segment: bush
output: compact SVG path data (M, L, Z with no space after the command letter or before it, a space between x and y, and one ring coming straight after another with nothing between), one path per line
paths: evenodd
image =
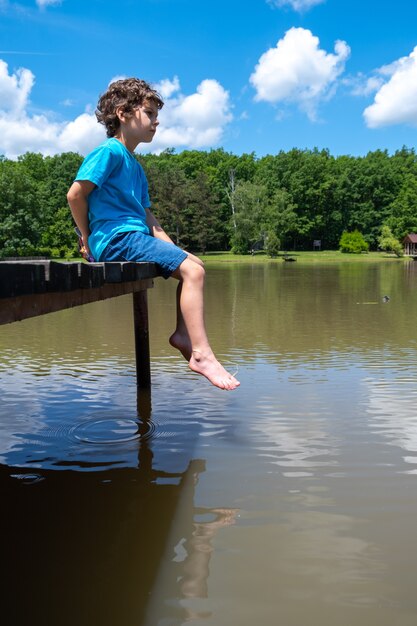
M231 239L231 252L234 254L249 254L249 243L246 238L238 233L234 233Z
M389 252L393 252L398 258L404 255L403 247L399 240L395 238L389 226L383 225L381 231L381 235L378 241L380 249Z
M343 233L339 243L339 248L342 253L348 253L359 254L362 252L367 252L369 249L369 244L365 240L362 234L357 230L351 232L345 232Z
M54 259L64 259L68 260L74 257L81 257L78 250L78 246L76 247L60 246L62 247L53 247L49 248L49 256Z
M271 231L267 235L265 248L268 256L273 257L277 256L279 252L281 243L279 238L275 232Z

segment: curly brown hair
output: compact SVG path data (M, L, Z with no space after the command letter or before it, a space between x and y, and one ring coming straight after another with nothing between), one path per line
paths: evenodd
M146 81L136 78L128 78L115 81L110 84L106 92L100 96L95 113L98 121L105 126L108 137L114 137L117 133L120 127L120 121L116 113L116 109L122 108L125 113L130 113L143 104L144 101L152 101L160 109L163 107L164 103L159 93L155 90Z

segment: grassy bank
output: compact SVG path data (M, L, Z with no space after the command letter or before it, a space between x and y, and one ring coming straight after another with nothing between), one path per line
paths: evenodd
M321 251L312 252L299 251L291 253L287 255L298 262L311 264L320 263L338 263L353 262L358 263L381 262L401 262L408 261L407 257L398 258L394 255L383 252L371 252L364 254L348 254L337 251ZM265 263L282 263L284 257L283 252L275 258L270 258L264 253L257 253L254 255L237 255L227 252L215 252L200 256L206 262Z
M296 251L286 255L298 262L311 264L318 263L338 263L351 262L358 263L381 262L408 262L410 259L406 257L399 258L392 254L388 254L384 252L373 252L358 254L348 254L337 251L323 251L317 252ZM285 255L281 252L277 257L272 258L261 252L251 255L236 255L229 252L212 252L204 255L196 253L204 262L245 263L282 263ZM52 260L61 262L74 261L83 261L78 257L74 258L66 259L57 258Z

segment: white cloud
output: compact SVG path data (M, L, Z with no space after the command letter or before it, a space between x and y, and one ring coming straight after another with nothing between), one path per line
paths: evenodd
M49 6L53 6L60 5L62 2L62 0L36 0L36 4L41 8L45 8Z
M77 117L74 121L62 123L53 122L44 115L38 115L30 116L25 113L16 118L10 118L0 110L0 153L10 158L14 158L28 151L33 152L39 152L45 155L51 155L68 151L74 151L84 155L105 138L104 129L97 123L95 116L85 113Z
M0 60L0 103L1 109L15 115L24 110L27 104L29 95L34 83L34 76L30 70L23 68L18 69L15 74L9 76L8 69L8 65L4 61Z
M40 152L46 155L50 155L65 151L76 151L83 154L92 148L104 138L105 134L103 128L98 125L93 114L84 113L71 122L58 122L45 115L32 115L28 114L29 97L35 81L35 77L29 69L21 68L9 75L8 66L4 61L0 60L0 153L10 158L14 158L23 153L29 151Z
M316 117L316 112L319 101L329 98L333 95L337 79L344 69L345 63L350 54L350 49L345 41L335 41L335 53L328 53L320 48L320 41L311 31L303 28L291 28L277 44L275 48L271 48L261 56L250 81L256 91L255 99L258 101L296 103L313 121Z
M154 140L148 149L155 151L159 151L169 147L183 147L196 148L211 147L219 143L228 122L232 119L229 94L215 79L206 79L199 84L195 93L185 96L180 92L179 80L176 76L172 81L167 79L154 86L165 99L165 105L160 114L160 125Z
M58 121L49 113L33 115L28 111L30 94L36 79L29 69L22 68L10 74L6 63L0 59L0 153L9 158L14 158L28 151L51 155L67 151L74 151L84 155L105 139L105 128L97 123L93 107L86 105L84 113L71 120L62 122ZM144 144L139 148L158 152L168 147L189 148L213 147L220 141L225 127L232 117L228 92L215 80L204 80L198 86L196 92L186 96L181 93L179 81L176 76L172 81L167 79L161 82L158 86L165 99L165 105L160 114L160 125L154 141L149 145Z
M125 75L115 75L115 76L111 78L111 79L108 83L108 87L114 82L125 79L128 77Z
M171 97L175 93L179 91L180 87L179 80L176 75L173 80L167 79L162 80L154 86L156 90L164 99Z
M367 126L371 128L404 123L413 125L417 125L417 45L408 57L403 57L391 64L380 68L377 72L386 80L380 87L375 96L374 103L365 109L364 116Z
M104 139L105 131L103 127L97 123L95 114L83 113L74 120L66 123L61 127L58 139L59 152L75 151L84 155L97 145Z
M343 84L351 88L350 95L357 96L368 96L376 92L380 88L384 81L383 77L377 76L372 76L368 77L361 73L356 76L342 80Z
M269 4L278 7L282 7L289 6L296 11L301 12L305 11L315 6L324 2L326 0L267 0Z

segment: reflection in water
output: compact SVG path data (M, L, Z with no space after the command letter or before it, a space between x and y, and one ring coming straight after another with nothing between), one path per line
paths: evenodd
M248 545L251 567L240 573L238 583L241 588L242 597L250 593L256 578L255 572L261 572L264 585L257 585L259 592L255 597L253 607L246 606L240 613L241 620L234 623L250 624L261 614L260 607L263 603L275 604L277 621L284 619L284 623L304 623L308 616L320 615L325 623L329 623L332 615L336 623L349 624L358 606L377 606L386 590L380 582L385 569L380 561L378 552L372 544L360 538L353 517L306 509L308 510L285 514L275 520L273 524L262 525L262 537L258 536L261 530L248 527L239 528L232 539L232 546ZM231 596L235 597L237 583L233 583ZM322 623L318 619L312 618L312 623ZM222 598L228 607L227 599L223 593ZM342 606L344 613L337 617Z
M176 316L171 284L159 280L149 300L153 362L153 407L145 394L136 399L131 302L128 296L0 328L0 391L2 398L0 428L0 476L5 514L2 518L9 588L16 624L122 624L126 626L193 626L314 625L327 626L414 626L417 622L415 521L417 513L417 433L416 403L417 345L414 313L417 309L417 263L314 265L272 263L264 265L212 266L208 273L207 323L216 353L238 366L241 386L236 394L224 394L190 372L165 342Z
M417 474L417 393L415 376L403 376L388 380L377 379L371 379L364 381L369 394L368 412L377 434L381 435L392 445L398 446L401 450L404 462L415 466L404 470L408 474Z
M286 416L273 409L273 398L266 398L258 404L260 412L251 429L251 433L259 442L257 448L259 455L264 457L272 463L284 468L283 476L313 476L315 468L337 466L338 443L335 437L329 433L328 422L332 417L323 406L323 411L315 413L313 403L309 403L309 413L307 417L301 407L296 411L291 411L287 404Z
M186 551L186 559L178 561L171 583L178 587L178 576L181 580L178 590L184 598L204 594L211 550L210 539L221 526L231 522L223 511L207 509L203 513L216 520L194 524L194 531L183 537L184 528L192 528L194 518L203 512L193 506L194 490L199 474L206 469L204 461L192 459L183 471L172 472L154 469L149 425L151 412L150 395L140 390L138 398L138 418L136 426L136 466L111 469L112 462L99 463L97 453L89 464L78 461L77 471L67 471L62 461L50 470L50 458L38 459L35 464L27 462L37 470L0 464L1 493L8 512L2 519L1 537L8 539L3 551L3 564L7 564L6 603L3 607L3 615L13 615L13 624L71 625L76 624L141 624L165 549L175 550L175 546L181 544ZM21 448L9 457L28 459L28 454ZM179 516L182 520L173 534L170 523ZM164 619L164 605L158 608L158 619ZM101 444L110 445L109 431ZM121 440L116 436L113 443L120 444ZM32 442L26 438L26 447Z
M184 598L208 598L207 584L209 573L209 562L211 554L213 551L211 540L220 528L234 524L237 511L233 509L214 509L200 508L195 510L195 517L208 518L213 517L207 521L195 521L193 534L191 538L182 544L185 555L175 560L183 563L183 575L180 586L181 592Z
M8 470L1 469L2 491L9 505L9 513L2 521L2 536L7 538L3 563L7 563L7 595L15 624L90 624L141 623L171 522L175 512L184 479L188 472L196 472L195 462L181 475L152 474L152 469L124 470L107 470L102 473L39 472L43 480L31 484L5 476ZM180 480L178 484L157 484L154 479L158 477ZM187 503L188 515L193 516L192 501Z
M149 604L145 621L146 626L152 626L166 623L174 626L193 620L207 619L212 616L207 603L210 560L214 549L212 542L220 529L235 524L238 509L194 508L194 517L187 516L187 508L181 505L188 487L193 488L197 478L189 476L189 480L182 492L177 514L172 524L166 551L160 565L159 572Z

